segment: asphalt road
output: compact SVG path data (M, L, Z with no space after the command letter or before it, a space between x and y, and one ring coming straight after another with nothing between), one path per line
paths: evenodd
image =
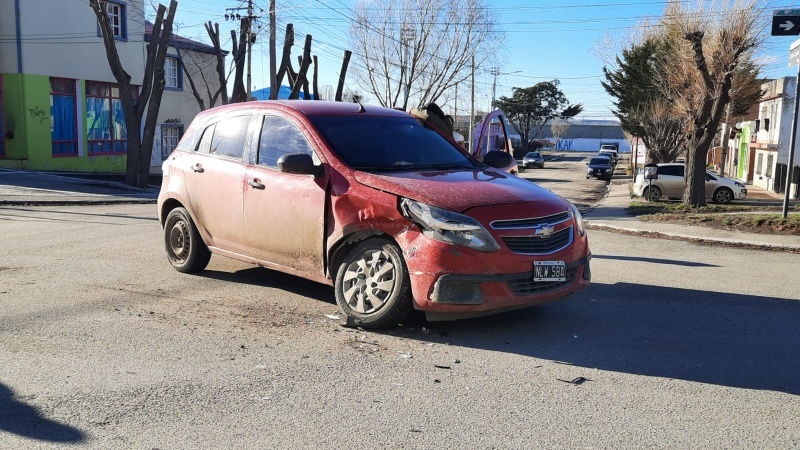
M81 447L103 449L246 448L800 448L800 285L800 255L741 250L591 231L594 283L589 289L565 301L509 314L453 323L426 323L419 318L388 332L367 332L339 327L332 288L215 256L206 272L191 277L172 270L165 257L153 205L0 208L0 449Z

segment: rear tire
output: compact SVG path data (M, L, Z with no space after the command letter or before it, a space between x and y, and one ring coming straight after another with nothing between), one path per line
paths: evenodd
M211 253L203 241L194 223L185 208L177 207L168 213L164 226L164 243L168 259L175 269L183 273L191 273L202 271L209 263Z
M648 187L644 189L643 196L650 201L658 201L662 196L662 191L656 186L651 186L653 187Z
M335 282L335 295L339 308L358 325L364 328L373 329L392 327L406 320L413 308L409 276L400 249L393 243L387 240L378 238L370 238L355 245L346 255L337 270Z

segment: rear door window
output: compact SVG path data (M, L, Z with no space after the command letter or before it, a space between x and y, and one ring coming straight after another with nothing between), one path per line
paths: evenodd
M241 161L244 151L244 145L246 137L246 133L251 117L249 116L239 116L225 119L217 123L210 146L209 153L220 155L236 159Z

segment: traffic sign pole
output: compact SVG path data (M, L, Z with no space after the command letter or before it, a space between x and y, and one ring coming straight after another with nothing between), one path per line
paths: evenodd
M785 220L788 215L788 210L791 187L796 141L798 114L798 107L800 104L800 64L798 64L798 73L795 85L795 93L794 112L793 116L791 134L789 154L787 169L785 188L785 193L782 211L782 216ZM798 189L800 189L800 185L798 185Z

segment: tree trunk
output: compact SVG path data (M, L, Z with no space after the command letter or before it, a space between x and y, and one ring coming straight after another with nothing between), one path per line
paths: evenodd
M299 71L290 95L290 99L298 99L300 90L305 84L306 90L306 96L308 93L308 86L306 78L306 74L311 60L310 55L310 51L312 36L310 35L306 35L303 54L300 64Z
M248 100L247 95L247 91L244 82L245 59L247 47L249 44L249 33L247 25L248 19L241 19L240 24L240 35L237 43L235 30L231 30L232 41L233 45L233 55L235 66L235 70L233 90L231 97L231 102L234 103L244 102Z
M216 59L216 71L219 79L221 100L223 105L228 104L227 81L225 71L224 56L221 48L220 39L219 24L215 23L213 27L210 21L204 25L205 27L214 47Z
M287 67L291 64L291 48L294 44L294 37L293 24L289 23L286 27L286 32L285 34L283 52L281 62L276 77L276 81L277 89L271 90L269 99L274 100L278 98L280 87L283 81L283 78L287 71Z
M167 50L172 33L172 25L178 1L171 0L168 12L164 5L159 5L146 55L144 76L141 92L134 103L134 89L131 83L131 77L124 69L121 63L108 16L100 0L88 0L97 18L110 68L117 82L124 114L127 134L127 150L125 183L143 188L147 186L156 123L164 86L164 64ZM142 121L146 109L148 113L147 119L142 128Z
M337 89L335 96L335 101L342 101L342 97L346 74L351 56L352 52L346 50L345 52L341 70L339 76L338 84Z

